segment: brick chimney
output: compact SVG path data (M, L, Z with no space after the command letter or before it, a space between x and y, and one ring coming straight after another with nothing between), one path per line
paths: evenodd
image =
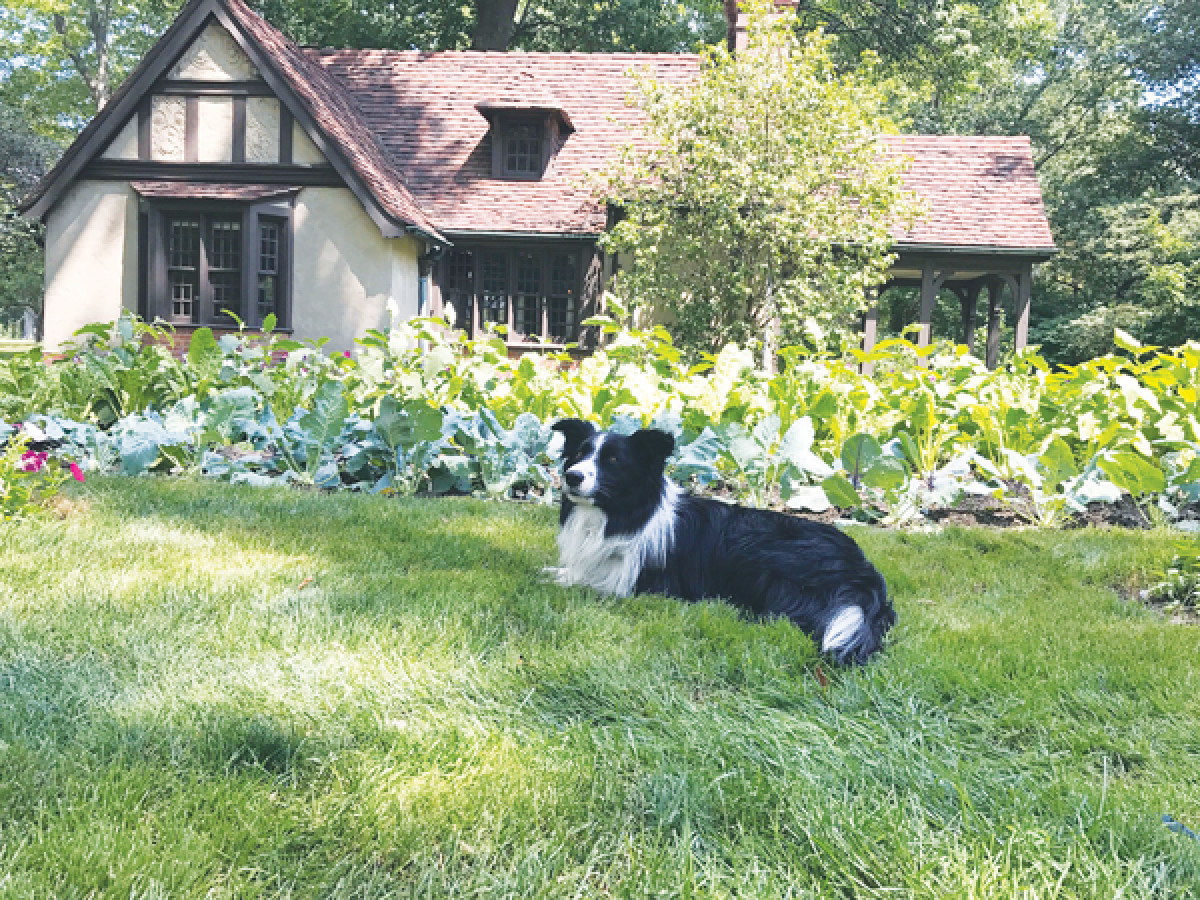
M727 24L727 47L731 54L745 49L748 45L748 15L741 10L738 0L724 0L724 11Z
M735 53L748 47L748 25L749 17L741 8L741 4L736 0L723 0L723 4L727 27L727 47L731 53ZM798 4L797 0L773 0L773 6L777 15L791 9L795 9Z

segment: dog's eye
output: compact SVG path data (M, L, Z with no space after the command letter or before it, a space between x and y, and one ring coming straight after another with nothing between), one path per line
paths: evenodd
M612 463L617 461L617 455L614 451L609 451L602 454L601 458L603 462Z

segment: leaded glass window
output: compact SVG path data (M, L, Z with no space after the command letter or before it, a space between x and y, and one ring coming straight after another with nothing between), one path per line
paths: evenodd
M199 219L189 218L170 220L168 227L168 244L167 277L170 296L170 316L172 321L182 323L193 322L197 314L200 280L200 241L201 225Z
M541 174L543 129L541 124L508 125L505 130L504 141L504 170L506 174L525 176L536 176Z
M278 316L279 304L278 300L280 269L280 240L281 228L279 223L270 221L260 221L259 225L258 296L258 316L260 321L273 314Z
M490 252L482 254L481 293L483 321L504 324L508 323L508 255L502 252Z
M517 253L517 287L514 305L514 330L519 335L539 335L541 330L539 299L542 291L542 265L540 253Z

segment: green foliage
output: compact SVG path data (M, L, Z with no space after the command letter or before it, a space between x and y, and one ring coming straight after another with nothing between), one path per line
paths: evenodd
M901 339L884 343L873 357L877 374L865 378L851 361L784 347L782 373L766 373L736 344L688 366L663 328L627 332L600 318L608 342L582 361L560 353L512 360L497 339L469 340L437 319L415 320L366 336L355 358L262 333L244 331L217 339L198 330L183 361L169 350L170 333L127 319L83 329L69 357L48 362L37 349L0 361L0 420L38 427L59 458L98 472L189 474L260 485L302 482L323 487L406 494L446 492L553 501L555 450L549 425L560 416L580 416L621 432L652 425L673 433L677 446L668 468L676 479L757 505L820 511L836 506L867 520L912 521L969 493L997 497L1030 522L1056 526L1093 503L1113 502L1128 493L1149 517L1179 517L1200 498L1200 344L1164 351L1117 332L1124 353L1053 371L1034 354L992 372L961 351L922 353Z
M1194 540L1181 540L1176 543L1175 554L1168 565L1156 572L1151 586L1142 592L1142 598L1152 603L1164 606L1167 610L1200 610L1200 548Z
M36 182L59 153L57 144L33 133L22 115L6 104L0 95L0 326L9 325L26 309L40 311L43 286L42 225L25 220L18 215L15 204Z
M588 52L636 51L647 52L693 51L700 41L715 42L724 37L724 20L720 5L712 0L678 3L661 0L616 0L600 3L584 0L548 0L515 5L509 47L526 50ZM251 4L271 22L300 43L338 47L443 50L468 49L478 17L479 2L452 4L421 0L398 3L391 0L360 0L352 5L334 0L258 0Z
M6 440L0 454L0 524L44 514L47 510L47 504L57 493L66 476L58 463L48 461L47 454L29 450L29 436L22 434L13 434L11 428L0 426L0 436Z
M7 0L0 4L0 99L18 108L38 133L66 143L107 101L118 86L170 24L181 4L178 0Z
M722 45L707 50L698 80L682 87L639 76L635 100L645 116L646 142L626 148L600 179L600 190L624 215L604 240L609 251L634 254L637 264L618 278L618 293L667 318L676 341L687 353L715 352L727 343L763 343L770 367L780 346L849 328L852 315L862 309L865 290L881 282L890 260L891 226L915 212L904 200L898 163L885 160L880 136L890 128L883 114L884 98L868 71L837 73L827 39L818 32L798 39L791 13L770 17L766 3L751 6L750 49L733 57Z

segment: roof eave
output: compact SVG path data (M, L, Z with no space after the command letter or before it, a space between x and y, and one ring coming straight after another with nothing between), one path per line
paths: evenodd
M896 252L962 255L981 255L1030 258L1047 260L1060 251L1055 245L1021 247L994 245L919 243L900 240L895 243L894 248Z

